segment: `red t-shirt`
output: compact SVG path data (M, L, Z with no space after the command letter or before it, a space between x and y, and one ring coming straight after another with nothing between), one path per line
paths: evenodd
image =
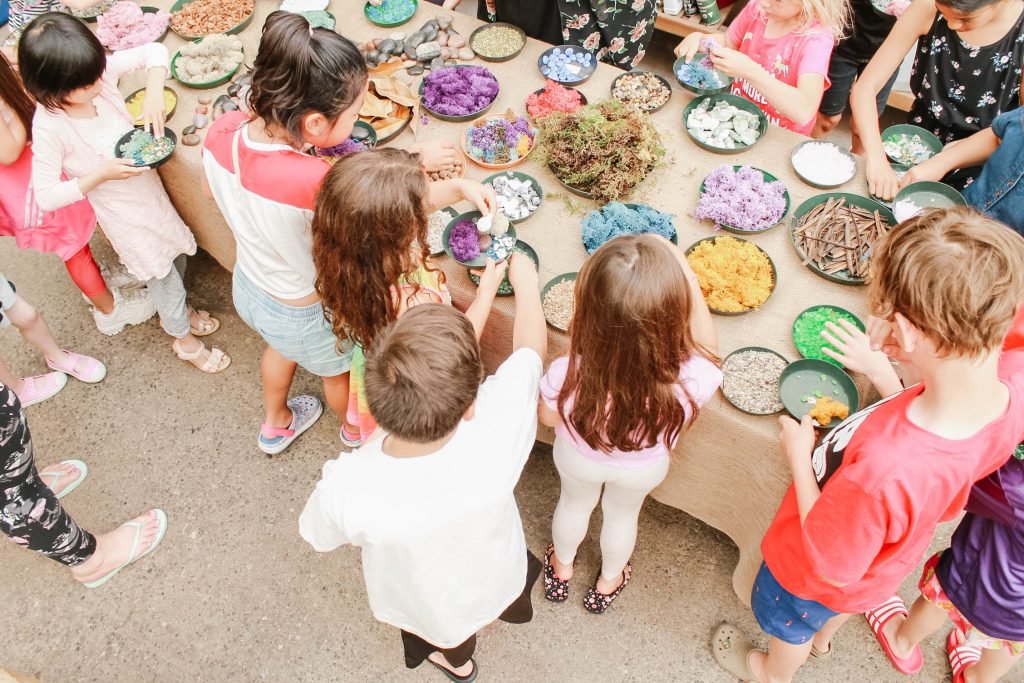
M774 38L766 38L764 34L767 18L758 8L758 2L750 2L729 27L728 34L730 42L764 68L776 79L795 87L801 75L807 73L821 74L824 78L826 91L830 84L828 77L830 59L835 42L833 32L816 24L807 31L793 32ZM732 93L744 97L758 105L768 116L769 122L808 136L816 122L813 116L807 122L795 122L779 113L753 85L743 79L737 79L732 85Z
M973 483L997 470L1024 438L1024 350L1006 351L1000 360L999 377L1011 392L1005 414L966 440L944 439L913 424L906 416L907 407L925 388L919 384L854 414L826 436L813 453L814 472L823 491L801 526L794 487L790 487L763 541L762 552L769 568L782 587L799 597L814 600L839 613L857 613L874 607L893 594L918 564L932 539L937 523L954 519L964 509ZM839 588L821 578L846 585Z

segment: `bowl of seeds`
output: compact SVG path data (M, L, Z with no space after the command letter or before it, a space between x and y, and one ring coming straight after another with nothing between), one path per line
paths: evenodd
M698 96L725 92L730 89L734 79L715 69L710 56L706 53L696 53L690 62L686 62L684 57L678 58L673 65L673 72L682 87Z
M387 28L396 27L406 23L413 18L418 8L418 0L385 0L377 3L367 2L364 6L364 14L370 22L380 27Z
M792 328L792 333L795 346L802 357L822 360L841 368L841 363L824 352L826 348L834 352L838 352L835 346L825 340L821 333L827 329L826 325L830 322L839 326L840 320L845 320L862 331L866 331L864 323L855 315L849 311L840 307L831 305L817 305L804 310L795 318Z
M533 247L518 239L513 249L513 253L518 253L522 254L528 258L534 263L535 267L539 267L539 257ZM498 288L497 295L502 296L509 296L514 294L514 290L508 279L507 271ZM469 269L469 276L474 285L479 286L479 277L473 273L473 269Z
M775 264L763 249L749 241L728 235L719 235L698 240L686 250L686 257L697 278L711 313L730 316L745 314L762 306L776 289L778 275Z
M125 105L136 127L143 126L143 115L142 108L146 93L146 88L142 88L131 93L125 99ZM163 92L165 111L165 120L170 120L176 110L178 99L178 94L171 88L165 85Z
M867 284L868 260L872 244L889 231L896 222L892 212L868 197L849 193L832 192L817 195L804 201L792 214L791 240L799 257L812 271L824 278L840 284L855 285Z
M759 107L745 98L727 93L720 93L704 96L694 100L684 109L683 120L690 138L701 148L715 153L726 154L735 154L746 150L753 146L768 130L767 116Z
M578 272L569 272L557 276L551 279L542 289L541 295L544 314L546 321L553 327L564 332L568 330L574 314L576 281L578 276Z
M779 380L789 361L776 351L763 347L752 346L738 349L729 354L723 361L722 366L723 377L722 390L724 396L732 405L742 412L753 415L770 415L781 411L784 407L779 397Z
M456 216L450 221L442 234L442 243L445 254L463 265L475 268L483 268L487 260L502 261L509 257L516 242L516 230L506 219L503 223L498 219L504 217L500 213L493 220L490 227L481 229L486 223L481 223L482 215L481 211L470 211Z
M530 175L515 171L506 171L491 175L483 180L481 184L491 186L495 191L499 210L514 224L520 223L531 217L537 210L543 201L544 193L540 183Z
M432 256L436 256L445 253L443 237L445 230L458 213L453 207L448 206L433 212L429 215L427 232L428 248Z
M897 163L909 168L917 165L937 154L943 149L943 144L935 135L921 127L908 124L899 124L888 127L884 130L881 137L884 150L890 161Z
M521 28L512 24L503 22L496 22L482 25L471 33L468 41L468 45L478 57L485 61L494 62L503 62L508 61L516 57L526 45L527 36Z
M667 80L656 74L646 71L633 70L620 75L612 82L611 93L613 97L627 106L633 107L645 112L652 113L659 110L667 104L671 96L671 87Z
M237 34L249 26L253 19L255 11L255 0L178 0L169 8L172 16L170 26L173 31L186 40L193 40L214 34Z
M142 166L150 168L156 168L164 164L171 158L177 143L177 137L173 131L165 128L163 137L157 138L148 131L136 128L122 136L115 145L114 154L118 158L131 160L135 166Z
M790 363L783 371L779 380L779 396L785 408L794 419L800 420L806 415L811 415L821 428L831 429L836 427L859 407L859 393L853 380L840 368L822 360L805 358Z

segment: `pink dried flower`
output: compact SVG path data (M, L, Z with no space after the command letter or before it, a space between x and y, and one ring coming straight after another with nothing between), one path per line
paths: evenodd
M705 178L703 191L694 212L696 218L713 220L717 226L725 225L742 230L760 230L768 228L781 220L787 208L784 185L781 181L765 182L761 171L745 166L736 171L731 165L724 165L715 169Z
M112 8L97 17L97 37L104 46L113 51L123 50L158 41L166 30L171 19L171 14L161 9L154 13L145 13L137 3L126 0L115 3Z

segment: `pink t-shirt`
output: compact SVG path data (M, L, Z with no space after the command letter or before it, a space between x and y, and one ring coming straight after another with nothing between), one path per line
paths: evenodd
M633 467L644 466L668 456L673 445L663 443L638 451L613 451L608 454L592 448L578 437L570 425L562 424L555 428L556 437L571 440L578 451L584 456L608 465L619 467ZM719 368L703 356L695 355L680 367L679 378L687 393L699 407L703 407L721 385L724 376ZM567 374L568 356L563 356L554 361L542 379L540 390L542 398L550 408L557 410L558 396ZM686 410L688 421L691 417L688 401L677 388L681 403ZM572 402L571 397L567 403L567 412L571 414Z
M805 73L820 74L825 78L825 90L829 87L828 73L831 54L835 43L833 32L817 24L806 31L792 32L776 38L768 38L764 36L767 18L758 8L758 3L751 1L729 27L728 35L730 42L740 51L762 66L776 79L795 87L800 76ZM807 135L813 130L815 116L803 123L795 122L779 113L753 85L743 79L737 79L732 86L732 93L742 96L758 105L768 116L769 122L799 133Z

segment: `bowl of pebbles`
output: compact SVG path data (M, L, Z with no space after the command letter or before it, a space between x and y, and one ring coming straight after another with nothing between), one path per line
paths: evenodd
M163 137L158 138L148 131L137 128L123 135L116 144L114 149L115 157L131 160L135 166L142 166L150 168L156 168L164 164L171 158L177 143L177 137L173 131L165 128Z
M927 181L919 181L908 185L900 190L895 196L892 206L893 214L897 222L901 223L914 217L926 209L941 208L949 208L966 205L966 201L962 194L952 187L941 182Z
M521 240L517 240L515 245L512 249L513 253L518 253L522 254L528 258L534 263L535 267L539 267L539 257L533 247ZM497 293L498 296L509 296L514 294L514 290L508 279L508 275L506 270L506 274L502 281L499 285ZM474 285L479 286L479 277L473 273L473 269L469 269L469 276Z
M645 112L652 113L659 110L667 104L671 96L671 87L668 81L660 76L651 72L634 70L620 75L611 84L611 95L617 100L628 106L633 107Z
M255 0L179 0L170 7L171 16L170 29L186 40L192 40L214 34L236 34L244 30L252 22L255 11Z
M723 380L721 389L727 401L742 412L753 415L768 415L780 412L784 407L779 395L779 380L789 361L776 351L764 347L752 346L738 349L727 355L722 364Z
M807 184L820 189L830 189L838 187L851 180L856 174L856 159L850 152L831 142L826 141L808 140L795 146L791 155L791 163L798 177Z
M822 278L841 284L860 285L866 284L868 275L868 260L872 244L889 231L896 223L893 213L870 198L850 193L831 192L817 195L806 200L792 213L791 240L801 261Z
M538 59L538 67L542 75L549 79L565 85L577 85L586 81L596 72L598 61L593 53L578 46L568 45L563 45L550 48L544 51Z
M753 146L768 131L768 120L763 111L745 98L727 93L720 93L704 96L694 100L684 109L683 120L690 138L700 147L711 152L725 154L734 154L742 152Z
M725 92L730 89L734 79L715 69L710 56L706 53L697 53L690 62L686 62L684 57L678 58L673 65L673 72L682 87L698 96Z
M237 37L224 34L216 34L197 39L186 45L176 53L170 63L170 74L175 80L193 89L211 89L228 83L239 69L244 59L242 43Z
M413 18L418 8L418 0L384 0L380 2L367 2L364 6L364 14L371 23L384 28L392 28L405 24Z
M495 191L499 210L514 224L522 222L532 216L542 203L544 194L540 183L533 177L524 173L513 171L500 172L483 179L482 184L491 186Z
M470 211L456 216L450 221L442 234L442 243L445 254L463 265L474 268L483 268L488 260L502 261L510 256L516 243L516 230L500 212L492 216L484 217L480 211Z
M491 62L504 62L515 58L526 45L527 36L521 28L512 24L503 22L496 22L483 25L471 33L468 42L469 46L480 59Z
M541 292L542 305L545 318L549 325L564 332L568 330L574 314L576 281L578 276L578 272L569 272L556 276L546 283Z
M454 160L449 166L433 171L427 171L428 178L432 181L437 181L454 179L464 177L466 173L467 160L463 152L455 148L456 155Z
M899 124L888 127L884 130L881 136L884 150L891 161L908 168L915 166L923 162L942 151L944 145L935 135L921 127L908 124Z
M428 242L428 248L432 257L445 253L443 237L445 230L451 221L460 213L450 205L431 213L428 218L427 238Z

